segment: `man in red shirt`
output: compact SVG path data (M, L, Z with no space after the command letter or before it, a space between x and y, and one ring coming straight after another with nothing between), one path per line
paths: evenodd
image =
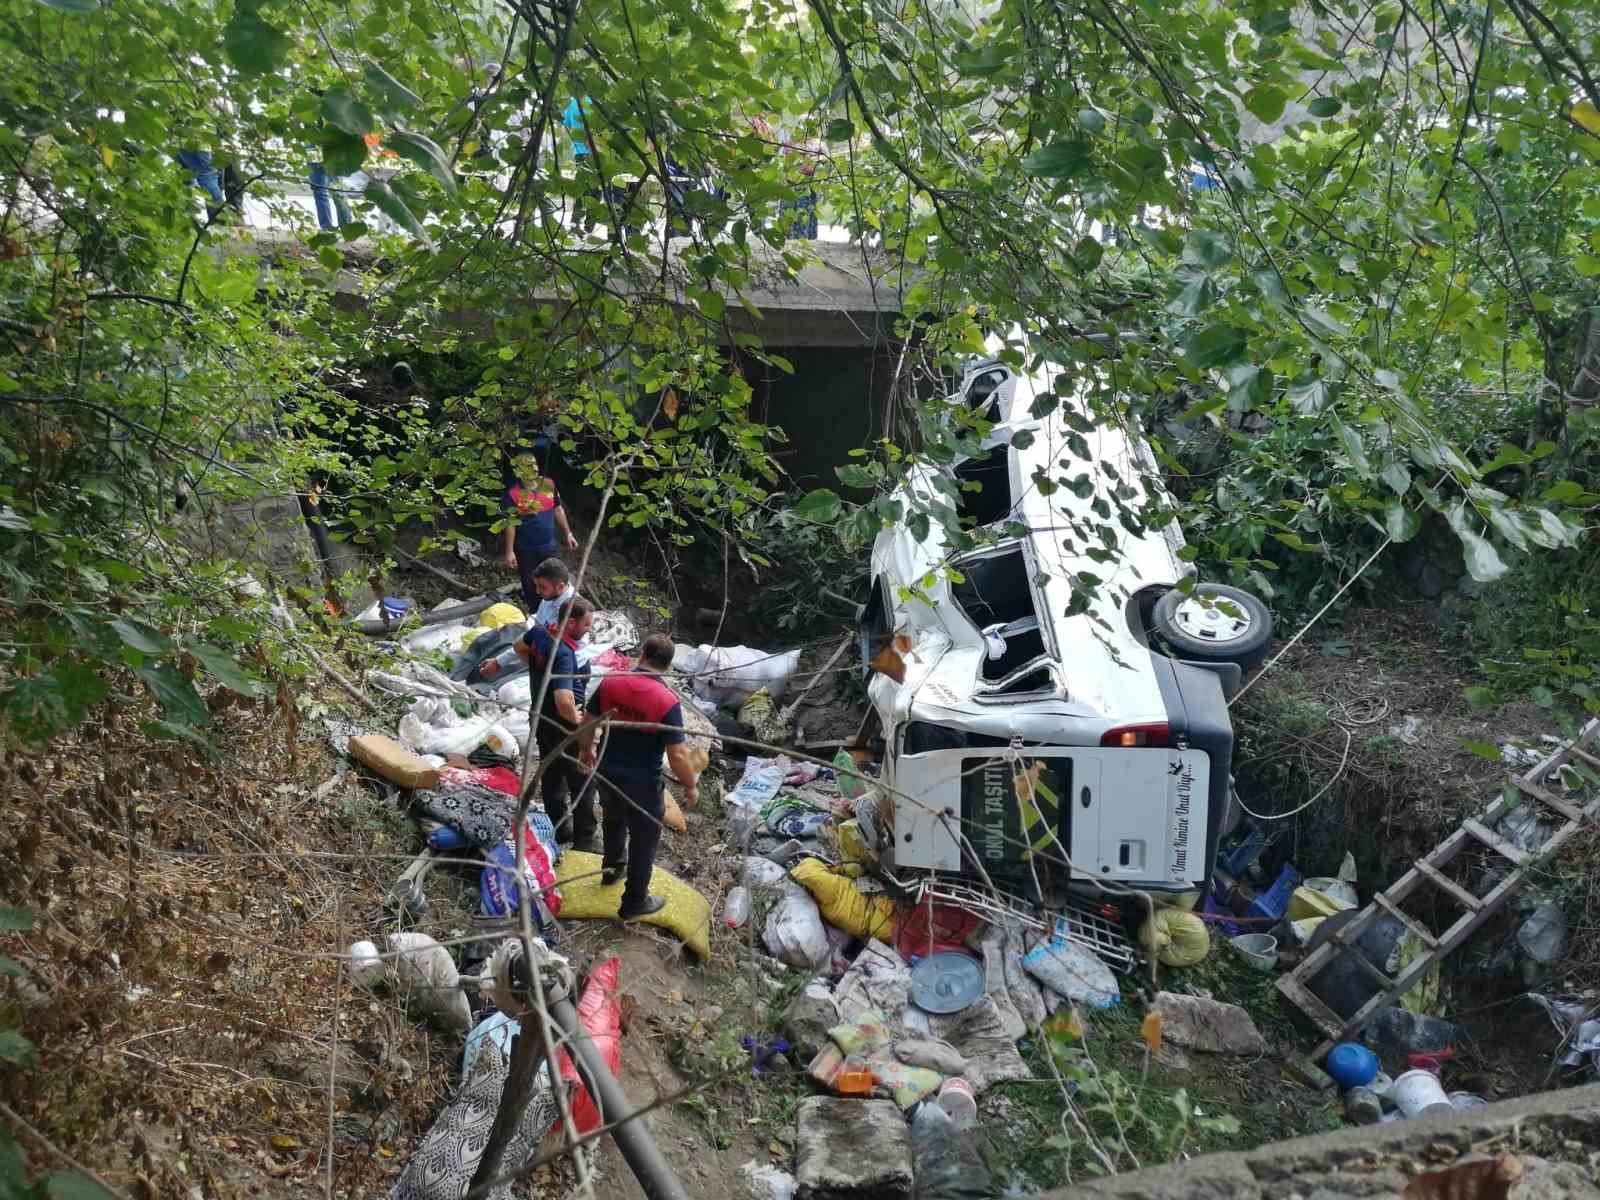
M594 744L601 718L663 726L659 729L610 728L595 776L602 805L603 861L602 885L609 886L627 876L617 916L628 921L659 911L666 902L648 891L664 813L662 766L663 753L682 789L683 806L691 809L698 800L697 778L685 740L681 701L659 676L671 667L674 647L670 636L657 633L646 638L636 670L604 676L588 693L588 722L579 740L581 761L588 767L597 764Z

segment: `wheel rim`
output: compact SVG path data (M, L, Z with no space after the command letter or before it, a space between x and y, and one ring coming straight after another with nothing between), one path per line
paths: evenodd
M1254 623L1246 606L1238 600L1212 594L1209 604L1199 595L1184 598L1177 606L1173 614L1174 625L1185 634L1193 638L1219 645L1232 645L1246 639L1252 631Z

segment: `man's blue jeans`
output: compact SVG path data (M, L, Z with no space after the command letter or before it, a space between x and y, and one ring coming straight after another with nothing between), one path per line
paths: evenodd
M335 180L326 173L323 162L313 162L310 167L309 181L313 196L318 224L321 229L330 229L352 223L353 216L342 194L334 188Z
M178 163L191 173L191 182L201 187L219 205L225 203L225 196L220 183L220 173L215 169L210 151L201 150L180 150L176 156Z

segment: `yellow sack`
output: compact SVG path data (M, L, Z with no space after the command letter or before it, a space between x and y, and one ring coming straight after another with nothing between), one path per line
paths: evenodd
M1291 922L1312 917L1326 917L1352 907L1345 899L1311 887L1301 885L1295 889L1290 898L1287 910L1287 917Z
M490 606L480 614L479 626L485 629L495 629L511 624L526 623L526 618L522 611L512 604L505 602L500 602Z
M763 687L752 694L738 709L737 720L739 724L753 728L760 726L772 717L773 710L771 697L767 688Z
M790 871L790 878L801 885L815 900L825 921L839 930L861 938L875 937L886 942L892 942L897 921L895 905L885 896L868 896L857 890L850 879L831 872L820 860L807 858Z
M1210 934L1205 922L1197 915L1179 908L1160 908L1140 926L1138 937L1146 952L1153 955L1164 965L1179 967L1191 966L1203 960L1210 951Z
M861 866L868 866L876 863L876 856L869 848L858 820L853 819L839 824L833 829L839 853L846 863Z
M666 900L665 907L655 913L640 919L639 923L660 927L677 936L701 961L709 958L710 904L703 895L671 874L656 867L651 877L650 893ZM608 887L602 886L600 878L602 860L599 854L567 850L556 870L562 898L559 919L616 919L624 884L620 881Z

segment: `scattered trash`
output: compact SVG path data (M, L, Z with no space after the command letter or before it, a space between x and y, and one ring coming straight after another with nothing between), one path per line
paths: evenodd
M1139 927L1138 940L1145 951L1166 966L1183 967L1195 965L1205 959L1210 951L1210 934L1204 921L1195 913L1179 908L1159 908Z
M968 1065L964 1077L977 1094L997 1083L1029 1078L1032 1072L1017 1050L1015 1042L1007 1033L991 997L986 996L958 1013L927 1018L931 1035L949 1043L964 1057Z
M976 1109L973 1105L971 1120L955 1119L942 1104L942 1091L940 1104L925 1103L917 1109L911 1124L912 1155L914 1166L916 1200L981 1200L994 1194L991 1178L979 1151L974 1128ZM963 1081L951 1080L947 1085Z
M1069 943L1057 943L1053 940L1039 944L1022 957L1022 963L1029 973L1058 995L1097 1008L1109 1007L1120 1001L1120 990L1115 977L1108 966L1100 959L1080 946Z
M576 1006L579 1022L597 1053L615 1078L621 1076L621 1003L619 991L620 960L613 956L592 969ZM569 1053L563 1048L560 1058L560 1075L576 1089L571 1101L571 1114L575 1128L581 1134L593 1133L602 1126L600 1110L583 1083Z
M680 647L675 654L674 670L695 677L693 685L696 692L725 706L743 703L751 695L764 688L774 702L781 701L789 680L798 667L801 650L773 653L745 646L717 647L703 644L697 647Z
M790 1050L790 1043L781 1037L767 1041L758 1041L753 1035L745 1034L740 1038L740 1044L751 1056L753 1073L759 1074L768 1069L780 1058Z
M469 1078L485 1040L492 1039L505 1057L509 1060L513 1038L520 1033L520 1024L516 1019L501 1011L495 1011L478 1023L469 1033L464 1046L461 1075L463 1082Z
M853 1197L909 1200L914 1184L910 1130L899 1109L887 1100L848 1100L816 1095L802 1100L797 1108L795 1167L798 1195L843 1200Z
M1448 1099L1454 1109L1461 1111L1487 1106L1488 1101L1482 1097L1470 1092L1458 1091L1448 1093Z
M1346 1118L1356 1125L1368 1125L1380 1122L1383 1117L1383 1105L1381 1096L1369 1086L1354 1086L1347 1092L1344 1102Z
M1291 865L1285 864L1274 882L1266 891L1257 894L1248 906L1246 915L1257 929L1263 927L1263 922L1277 921L1285 915L1294 890L1300 884L1301 874Z
M439 772L424 761L415 753L384 734L366 734L350 738L348 745L349 756L388 781L406 789L423 789L435 787L439 781Z
M1325 877L1309 878L1292 892L1286 912L1287 918L1292 921L1316 917L1327 917L1344 910L1357 908L1359 901L1354 885L1335 878Z
M925 1012L943 1014L959 1012L977 1002L985 993L986 972L984 965L963 952L947 951L927 956L910 969L912 1002Z
M724 902L723 915L724 925L730 929L740 928L748 919L751 911L751 894L748 888L741 884L730 890Z
M829 945L821 913L816 902L805 888L792 881L785 881L780 899L768 913L763 931L765 946L773 956L788 965L805 969L817 969L829 959Z
M1429 1071L1413 1069L1397 1076L1389 1097L1407 1120L1454 1110L1437 1075Z
M795 1200L796 1181L793 1175L767 1163L752 1160L743 1164L741 1168L746 1178L751 1200Z
M352 980L358 985L371 991L383 985L386 969L375 943L362 939L351 944L347 951L348 967Z
M1162 1015L1164 1039L1186 1048L1211 1053L1235 1055L1257 1055L1265 1053L1267 1044L1247 1012L1241 1007L1201 997L1158 991L1150 1006Z
M907 1065L923 1067L935 1071L948 1078L962 1075L967 1066L965 1058L949 1043L934 1038L904 1038L896 1040L893 1048L896 1058Z
M1456 1026L1446 1020L1397 1008L1392 1008L1383 1012L1373 1021L1366 1036L1376 1051L1383 1056L1405 1053L1423 1053L1449 1050L1459 1036Z
M1521 923L1516 932L1516 942L1527 958L1523 966L1524 981L1531 984L1536 981L1546 968L1561 960L1565 953L1567 938L1567 924L1561 905L1556 900L1542 900L1537 902L1531 914Z
M839 1023L841 1015L832 991L825 979L814 979L805 985L790 1003L780 1022L780 1030L802 1057L808 1061L829 1042L827 1031Z
M1254 969L1265 972L1273 970L1276 966L1278 954L1278 945L1276 937L1267 934L1253 933L1237 935L1231 938L1229 944Z
M907 1109L940 1087L942 1076L936 1071L903 1063L894 1056L894 1033L886 1016L877 1010L871 1010L828 1031L832 1045L821 1050L807 1070L822 1086L833 1088L841 1073L847 1077L855 1071L869 1070L875 1082L874 1089L883 1088L901 1109Z
M388 935L388 946L394 956L389 960L388 975L397 993L406 1005L431 1018L447 1030L464 1035L472 1028L470 1007L460 985L457 969L448 951L427 934L416 932L402 932Z
M1326 1057L1324 1068L1340 1087L1347 1089L1368 1085L1376 1077L1379 1067L1378 1060L1370 1049L1357 1043L1341 1042L1333 1047Z
M868 941L834 989L834 998L841 1016L848 1019L864 1011L875 1009L890 1013L904 1013L911 1002L911 972L903 959L888 945L874 939Z
M940 1088L938 1094L938 1105L951 1119L957 1130L969 1128L977 1121L977 1105L971 1084L958 1076L947 1078Z
M828 924L859 938L893 939L896 926L896 910L892 901L882 896L870 897L863 894L850 879L834 874L818 859L806 859L792 869L788 875L813 897L822 917Z

